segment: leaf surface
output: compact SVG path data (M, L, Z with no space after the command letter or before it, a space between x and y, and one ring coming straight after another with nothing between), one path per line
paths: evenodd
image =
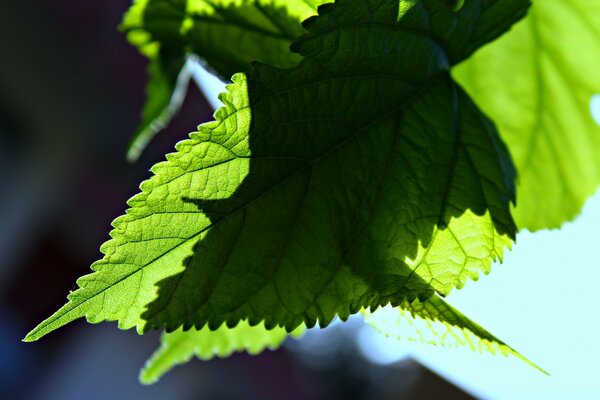
M192 329L187 331L179 330L169 333L163 333L160 347L146 363L140 374L141 383L149 384L154 383L175 366L188 362L194 356L202 360L209 360L215 357L227 357L235 352L245 351L251 355L256 355L267 349L273 350L279 347L288 336L299 338L304 333L304 327L300 327L290 334L284 328L275 328L269 331L262 325L250 326L247 322L243 321L233 328L222 326L212 332L207 326L199 330Z
M473 351L481 353L501 354L505 356L512 355L522 360L531 366L546 374L546 372L523 356L518 352L471 320L446 302L438 296L434 296L425 302L415 301L411 303L407 301L396 308L387 307L373 312L363 311L365 321L378 331L389 337L421 343L446 347L467 347Z
M534 230L559 227L563 222L573 219L580 211L584 202L600 185L600 123L595 121L590 112L593 96L600 92L600 3L596 1L576 0L541 0L535 2L528 17L516 25L508 34L483 48L471 58L453 70L453 74L482 108L497 124L501 135L509 148L519 173L519 186L517 204L514 214L519 227Z
M153 168L155 176L141 185L142 192L130 200L128 213L115 221L111 240L101 248L106 257L91 266L95 272L80 279L67 304L32 331L25 340L34 340L76 318L85 316L89 321L118 320L120 328L166 327L169 332L180 327L235 326L243 319L255 324L265 320L265 327L284 326L289 332L301 324L326 326L337 314L343 319L363 308L429 298L435 292L443 294L488 270L516 234L509 207L514 196L512 163L493 126L449 77L448 68L474 51L474 44L507 28L527 9L527 1L471 1L455 12L434 0L396 3L383 0L341 0L320 10L320 16L306 21L308 32L293 47L305 59L297 66L286 70L260 64L246 74L237 74L222 99L225 106L216 113L216 121L205 125L176 147L178 151Z

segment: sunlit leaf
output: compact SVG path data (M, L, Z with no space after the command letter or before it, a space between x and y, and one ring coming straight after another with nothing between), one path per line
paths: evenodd
M537 0L528 17L515 26L510 32L482 49L454 70L453 74L488 115L494 120L514 159L519 175L517 206L514 213L518 226L532 230L558 227L564 222L572 219L579 213L584 202L600 186L600 124L593 119L591 107L594 96L600 92L600 2L583 0Z
M300 337L304 331L304 327L300 327L290 334L284 328L265 329L264 325L250 326L247 322L243 321L233 328L229 328L223 325L213 332L207 327L198 330L192 329L187 331L179 330L169 333L164 333L161 338L161 346L148 361L140 373L140 380L147 385L153 383L174 367L189 361L194 356L202 360L209 360L215 357L227 357L233 353L244 351L252 355L256 355L267 349L273 350L279 347L288 336L296 338Z
M189 70L184 67L187 53L199 56L210 69L227 81L236 72L246 70L251 62L260 61L277 67L290 67L298 63L301 57L289 50L290 43L304 32L300 21L316 13L316 6L324 1L309 0L136 0L125 16L121 29L126 32L130 42L150 58L149 81L147 88L147 102L144 107L141 124L134 134L128 148L128 160L135 161L153 136L167 124L180 107L189 81Z
M434 296L425 302L415 301L411 303L406 302L395 308L391 307L385 307L374 312L362 311L366 322L383 334L400 340L447 347L464 347L476 352L516 356L528 364L546 374L546 372L499 339L465 316L438 296Z
M234 326L245 319L253 324L265 321L265 327L283 326L289 331L303 324L326 326L337 314L343 319L365 307L427 299L435 292L443 294L488 270L510 244L516 230L509 209L514 196L512 163L492 124L449 77L448 70L524 14L528 1L468 1L456 12L436 0L397 3L384 0L341 0L320 10L320 16L304 22L309 32L292 46L303 59L296 67L286 69L259 64L245 74L236 74L214 122L203 125L153 170L154 176L141 185L142 192L130 200L128 213L115 221L110 241L101 247L105 257L92 266L94 273L78 279L79 289L69 295L70 302L32 331L25 340L34 340L76 318L85 317L90 321L118 320L121 328L137 327L141 332L151 327L176 328Z

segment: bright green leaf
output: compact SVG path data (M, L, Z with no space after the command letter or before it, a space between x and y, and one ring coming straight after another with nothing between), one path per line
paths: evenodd
M303 333L305 328L301 326L290 334L284 328L275 328L269 331L262 325L250 326L247 322L243 321L233 328L229 328L224 325L212 332L207 326L199 330L192 329L187 331L179 330L169 333L164 333L161 338L161 346L146 363L140 374L141 383L149 384L153 383L174 367L189 361L194 356L202 360L209 360L215 357L227 357L233 353L245 351L253 356L267 349L273 350L279 347L288 336L299 338Z
M328 324L337 313L342 319L362 308L431 297L435 291L444 294L489 270L493 260L498 259L516 232L508 206L513 198L514 167L494 128L447 74L450 66L468 56L484 39L491 40L524 13L527 1L469 1L456 13L436 0L397 3L384 0L341 0L320 10L320 16L304 23L309 31L293 48L305 58L298 66L286 70L260 64L246 74L236 74L214 122L206 124L177 146L177 151L152 169L155 176L141 185L142 192L130 200L128 213L115 221L110 241L101 248L106 257L92 266L95 272L78 280L80 288L69 296L70 302L32 331L25 340L34 340L83 315L90 321L118 320L120 328L166 327L169 332L180 327L235 326L240 320L293 329L300 325Z
M464 315L451 306L438 296L434 296L425 302L415 301L411 303L407 301L395 309L385 308L374 312L362 311L366 322L381 333L398 339L446 347L467 347L474 351L481 353L501 354L505 356L511 355L516 357L544 373L546 372Z
M224 79L229 79L234 73L246 70L252 62L257 61L282 68L291 67L300 62L300 57L289 50L289 44L304 32L300 22L312 15L316 14L316 7L326 1L320 0L136 0L124 19L121 29L128 33L129 40L144 53L151 56L156 53L156 48L166 48L196 54L206 62L209 67Z
M502 138L506 141L519 173L519 188L515 218L519 227L533 230L558 227L564 222L572 219L579 213L584 202L600 186L600 126L594 120L590 112L590 103L594 95L600 92L600 2L583 0L537 0L528 17L514 27L511 32L487 46L454 70L454 75L498 126Z

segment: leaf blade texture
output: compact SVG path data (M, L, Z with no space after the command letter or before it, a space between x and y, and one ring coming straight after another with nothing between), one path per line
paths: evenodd
M122 329L136 326L140 332L152 327L176 328L234 326L244 319L253 325L264 321L267 328L283 326L290 331L302 324L326 326L337 314L343 319L362 308L429 298L436 292L444 294L485 272L511 242L516 230L508 207L514 196L514 167L492 124L448 76L449 67L470 54L482 39L495 36L523 15L529 3L525 1L469 2L458 12L448 10L438 1L419 1L409 4L375 0L363 1L341 0L320 10L320 16L304 23L309 32L293 46L305 59L294 68L282 69L260 64L246 74L236 74L214 122L204 125L152 170L155 176L141 185L142 193L129 200L127 215L116 220L110 241L103 246L104 259L91 266L95 272L77 281L81 288L69 296L70 302L29 334L26 340L35 340L68 321L84 316L91 322L116 319ZM507 11L505 21L490 17L486 10L499 10ZM410 64L400 62L409 54L415 57ZM375 106L372 99L386 99Z

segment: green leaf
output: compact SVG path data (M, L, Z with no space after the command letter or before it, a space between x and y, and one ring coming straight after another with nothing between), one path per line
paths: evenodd
M69 294L67 304L30 333L24 340L34 340L76 318L85 317L90 322L99 322L105 320L119 320L119 326L124 329L137 325L140 332L145 324L140 317L147 304L156 298L156 282L184 269L181 261L189 255L201 234L202 228L209 223L208 218L191 203L182 201L184 197L202 190L216 198L228 195L218 191L226 189L217 178L226 172L232 184L230 191L235 190L235 181L243 178L247 173L247 160L241 160L227 163L230 153L220 145L204 141L200 146L192 146L199 141L187 140L176 145L179 152L167 155L168 161L152 166L153 177L140 185L142 192L127 201L130 207L124 215L113 221L112 239L102 245L100 249L105 256L90 267L97 272L78 278L79 289ZM230 91L234 94L221 94L221 100L227 105L217 111L216 115L223 123L214 122L206 125L220 127L221 132L232 126L233 118L241 122L249 120L248 97L244 90Z
M299 338L304 332L305 328L301 326L290 334L283 328L275 328L269 331L262 325L250 326L246 321L242 321L235 328L229 328L223 325L213 332L207 326L199 330L192 329L187 331L180 329L171 333L163 333L160 347L146 363L140 374L141 383L148 384L155 383L166 373L174 367L189 361L194 356L202 360L209 360L215 357L227 357L233 353L245 351L253 356L267 349L274 350L279 347L288 336Z
M508 146L519 172L519 186L517 204L514 213L518 226L532 230L558 227L564 222L572 219L579 213L584 202L600 185L600 127L590 115L590 102L594 94L600 94L600 2L581 0L539 0L534 4L528 17L514 27L511 32L487 46L454 70L454 75L482 108L497 124L502 137Z
M434 296L425 302L415 301L411 303L407 302L394 309L385 308L374 312L362 311L366 322L381 333L387 336L403 340L446 347L467 347L473 351L481 353L501 354L505 356L511 355L520 359L545 374L548 373L515 350L455 309L438 296Z
M177 146L177 151L152 169L155 175L141 185L142 192L130 200L128 213L115 221L110 241L101 247L105 258L91 266L95 272L78 280L80 289L68 295L70 302L37 327L25 338L32 341L75 319L85 316L89 321L118 320L120 328L166 327L169 332L180 327L233 326L245 319L254 324L264 321L268 329L280 324L290 331L301 324L326 326L336 314L343 319L365 307L429 298L435 292L444 294L489 270L493 260L500 258L516 230L508 207L514 196L512 163L493 126L449 77L448 68L468 55L483 38L493 38L525 12L527 1L470 1L455 13L436 0L397 3L384 0L340 0L333 6L320 8L320 16L305 23L310 32L293 46L305 59L297 66L286 70L260 64L246 74L235 75L214 122L203 125Z
M252 62L257 61L283 68L295 66L300 60L300 56L289 51L289 44L304 32L300 22L316 13L316 6L326 1L319 0L136 0L126 15L121 29L128 33L129 40L144 53L152 55L156 48L168 48L184 52L191 52L204 59L209 67L224 79L229 79L234 73L246 70Z
M165 55L161 53L151 60L148 67L149 79L146 88L146 95L147 99L142 112L142 121L133 136L128 146L127 159L131 162L136 161L147 144L154 136L158 132L165 127L179 110L184 100L191 75L188 69L184 67L186 63L186 57L180 54L174 55Z

